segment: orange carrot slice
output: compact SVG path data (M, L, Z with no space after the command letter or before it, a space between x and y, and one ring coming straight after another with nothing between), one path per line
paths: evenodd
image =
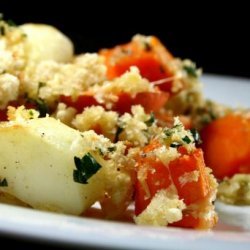
M207 165L213 169L213 173L217 178L222 179L227 176L229 177L237 173L250 173L250 118L244 115L240 114L231 114L219 119L212 122L201 131L201 137L203 142L202 147L204 151L205 159Z

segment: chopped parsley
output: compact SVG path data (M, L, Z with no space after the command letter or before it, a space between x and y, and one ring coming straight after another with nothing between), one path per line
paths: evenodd
M96 174L101 167L101 166L90 153L86 153L81 159L77 157L74 157L74 161L76 168L77 169L73 171L73 178L75 182L83 184L88 184L88 180L95 174Z
M116 146L112 146L114 147L108 147L108 151L110 152L114 152L116 150Z
M200 108L197 108L196 110L196 114L198 114L200 118L200 122L205 125L218 118L218 116L215 105L210 101L206 101L205 106Z
M39 98L35 100L33 100L35 103L40 114L39 117L45 117L47 113L48 114L49 113L49 109L47 105L43 99Z
M104 157L104 153L102 149L98 147L96 149L102 157L103 155Z
M1 180L0 178L0 187L7 187L8 186L8 182L7 182L6 178L5 178Z
M114 142L115 140L115 142L119 140L119 135L123 132L124 128L123 128L119 126L118 126L115 137Z
M164 129L164 134L168 137L174 134L174 130L172 129L166 129L165 131Z
M30 102L35 104L36 105L36 109L38 110L40 114L39 117L45 117L47 113L48 115L49 111L49 107L48 106L43 99L39 98L35 99L29 99Z
M153 112L150 113L150 117L146 122L145 120L145 124L149 127L152 126L152 125L155 121L155 117Z
M182 127L184 126L181 124L177 124L175 125L171 128L169 128L164 130L164 134L168 137L173 135L175 132L175 131L180 132Z
M29 97L27 93L25 93L24 96L25 99L27 104L31 104L35 105L35 108L38 112L39 110L39 118L44 117L46 117L46 114L49 114L50 111L48 106L43 99L39 98L35 99ZM41 83L38 84L41 85Z
M29 110L29 114L31 119L35 118L34 117L33 118L34 114L32 110Z
M198 132L196 129L191 129L190 131L194 139L195 144L199 145L203 142L202 141Z
M209 112L209 114L210 116L212 120L218 119L217 118L217 117L212 110Z
M6 21L9 26L16 27L18 25L12 20L10 19Z
M172 142L170 145L170 147L175 148L177 148L181 146L182 144L178 142Z
M204 125L209 124L212 120L210 119L212 118L207 115L205 115L201 117L201 123Z
M195 66L189 65L184 65L183 68L189 76L196 78L198 77L197 71Z
M46 83L44 82L39 82L38 86L38 90L39 89L42 87L46 86Z
M182 137L182 141L183 141L188 144L189 144L193 141L186 135L183 139Z
M3 36L5 35L6 31L4 26L0 26L0 35Z
M183 124L179 123L175 125L174 125L172 129L176 129L179 133L183 127Z

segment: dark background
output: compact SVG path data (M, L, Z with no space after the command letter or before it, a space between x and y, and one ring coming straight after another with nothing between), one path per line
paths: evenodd
M219 6L219 1L206 3L202 0L197 3L190 1L178 1L172 2L164 0L124 1L103 1L99 0L77 1L43 1L0 1L0 12L4 13L6 18L14 20L18 25L27 22L37 22L50 24L55 26L70 37L75 44L77 53L82 52L93 52L104 47L111 47L117 44L129 41L134 34L139 33L148 35L152 34L158 36L174 55L183 58L189 58L196 62L198 66L203 68L203 72L246 77L250 77L250 65L249 60L250 54L249 23L249 8L239 1L233 1ZM38 244L5 237L0 235L1 245L17 249L32 249L37 248ZM42 248L58 249L64 246L46 246Z
M175 1L174 4L164 0L156 1L149 0L128 2L120 1L79 1L53 1L8 1L0 3L0 11L5 14L5 17L12 19L18 24L26 22L34 22L47 23L55 26L69 36L73 41L76 47L76 52L92 52L104 47L111 47L117 44L129 41L134 34L139 33L148 35L153 34L159 37L162 41L174 55L183 58L189 58L196 62L198 66L203 68L204 72L230 75L250 77L249 62L250 53L249 24L249 18L248 7L239 2L227 3L220 7L218 1L213 3L209 0L209 4L202 1L197 3L190 1Z

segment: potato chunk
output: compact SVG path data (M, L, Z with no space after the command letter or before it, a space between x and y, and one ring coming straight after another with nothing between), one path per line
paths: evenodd
M93 143L105 138L97 135L92 131L81 133L76 130L70 128L53 118L46 117L24 121L13 121L0 123L0 180L6 179L8 183L8 187L0 187L0 193L3 192L15 197L34 208L78 215L83 212L104 195L103 172L103 167L88 180L88 184L80 184L73 181L73 170L76 169L74 161L74 156L81 158L89 151L98 163L103 166L106 162L96 153L91 151L91 137L93 137Z
M58 30L52 26L47 25L43 24L35 24L29 23L31 24L25 24L20 26L21 30L27 35L28 61L37 63L46 60L51 60L64 63L72 61L74 50L73 44L71 40Z

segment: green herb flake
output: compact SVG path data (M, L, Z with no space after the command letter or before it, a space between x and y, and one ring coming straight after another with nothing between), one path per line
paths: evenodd
M35 99L29 97L27 93L25 93L24 96L25 100L26 98L27 103L34 104L35 106L35 108L38 112L39 110L39 115L40 119L42 117L46 117L47 113L48 115L50 111L48 106L43 99L39 98Z
M170 145L170 147L175 148L177 148L181 146L182 144L178 142L172 142Z
M184 65L183 68L189 76L197 78L198 76L197 71L195 67L195 66Z
M169 136L173 135L174 131L171 129L166 129L168 130L164 130L164 134L168 137L171 137Z
M116 147L114 146L112 147L108 147L108 151L111 152L112 152L116 151Z
M39 117L44 117L47 116L45 115L49 113L49 109L47 105L44 101L43 99L39 98L35 100L35 103L40 114Z
M183 124L177 124L175 125L174 125L172 129L174 129L178 131L179 132L180 132L183 126Z
M7 182L6 178L5 178L1 180L0 178L0 187L7 187L8 186L8 182Z
M29 110L29 114L32 119L34 115L34 114L32 110Z
M104 156L104 153L101 148L97 147L99 148L96 148L96 149L101 156Z
M183 139L182 137L182 141L183 141L188 144L189 144L193 141L186 135Z
M211 111L210 110L209 114L212 120L218 119L217 118L217 116Z
M199 145L203 142L202 141L198 132L196 129L191 129L190 131L194 139L195 144Z
M207 115L203 115L201 118L201 123L204 125L209 124L212 120L210 119L212 118Z
M42 87L46 86L46 83L44 82L39 82L38 86L38 90L39 89Z
M0 26L0 35L3 36L6 34L6 31L4 26Z
M119 136L123 131L124 129L122 127L118 126L115 137L114 142L115 140L115 142L119 140Z
M83 184L88 184L88 180L95 174L98 172L101 167L101 166L90 153L86 153L81 159L77 157L74 157L74 161L76 168L77 169L73 171L73 178L75 182Z
M16 27L17 25L13 20L9 19L8 21L7 19L7 23L9 26Z
M175 131L180 132L182 128L183 125L181 124L177 124L175 125L171 128L166 129L164 130L164 134L168 137L172 136L175 132Z
M146 122L145 120L145 124L149 127L152 126L152 125L155 121L155 117L153 112L150 113L150 117Z

